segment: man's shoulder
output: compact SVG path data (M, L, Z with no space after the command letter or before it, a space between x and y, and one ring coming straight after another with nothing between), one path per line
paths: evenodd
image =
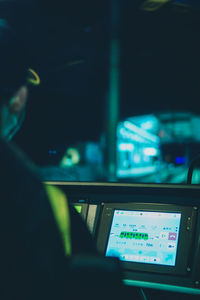
M0 203L6 207L9 205L18 208L22 207L25 209L32 209L36 206L47 206L46 195L42 182L40 179L39 174L36 167L16 145L12 144L0 139L0 198L3 197L5 203Z

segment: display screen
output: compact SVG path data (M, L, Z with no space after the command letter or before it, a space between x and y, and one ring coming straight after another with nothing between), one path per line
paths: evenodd
M106 256L119 257L122 261L142 263L158 265L175 266L176 262L181 217L181 213L148 211L124 210L114 210L114 213L107 245L106 250Z

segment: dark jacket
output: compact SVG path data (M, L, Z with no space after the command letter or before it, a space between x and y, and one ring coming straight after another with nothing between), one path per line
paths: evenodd
M17 147L7 143L0 139L0 203L1 207L0 212L0 268L1 278L0 299L27 299L62 299L63 291L63 287L66 286L66 280L67 258L64 251L63 242L46 192L44 186L39 177L37 169L25 156ZM87 229L80 216L70 207L71 236L72 254L87 253L95 253L96 251L91 237Z

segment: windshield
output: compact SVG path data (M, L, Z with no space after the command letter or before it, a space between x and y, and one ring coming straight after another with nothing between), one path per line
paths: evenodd
M81 1L77 0L72 3L60 0L46 6L45 1L38 2L34 9L30 9L31 5L15 10L15 16L11 18L27 40L30 48L32 67L40 77L40 85L30 91L26 120L20 132L16 135L15 140L41 169L41 174L44 180L137 182L142 183L171 183L186 184L188 169L191 163L200 153L200 91L199 87L200 75L200 4L193 0L155 1L151 0L103 1ZM191 182L198 184L200 180L200 174L197 163ZM64 6L62 2L71 3Z

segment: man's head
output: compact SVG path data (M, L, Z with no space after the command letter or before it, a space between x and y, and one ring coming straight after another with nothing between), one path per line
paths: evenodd
M27 101L28 92L27 83L27 74L28 70L27 59L26 60L27 54L23 42L17 37L5 21L0 19L0 136L7 140L10 140L20 127L22 122L24 118L26 101Z

